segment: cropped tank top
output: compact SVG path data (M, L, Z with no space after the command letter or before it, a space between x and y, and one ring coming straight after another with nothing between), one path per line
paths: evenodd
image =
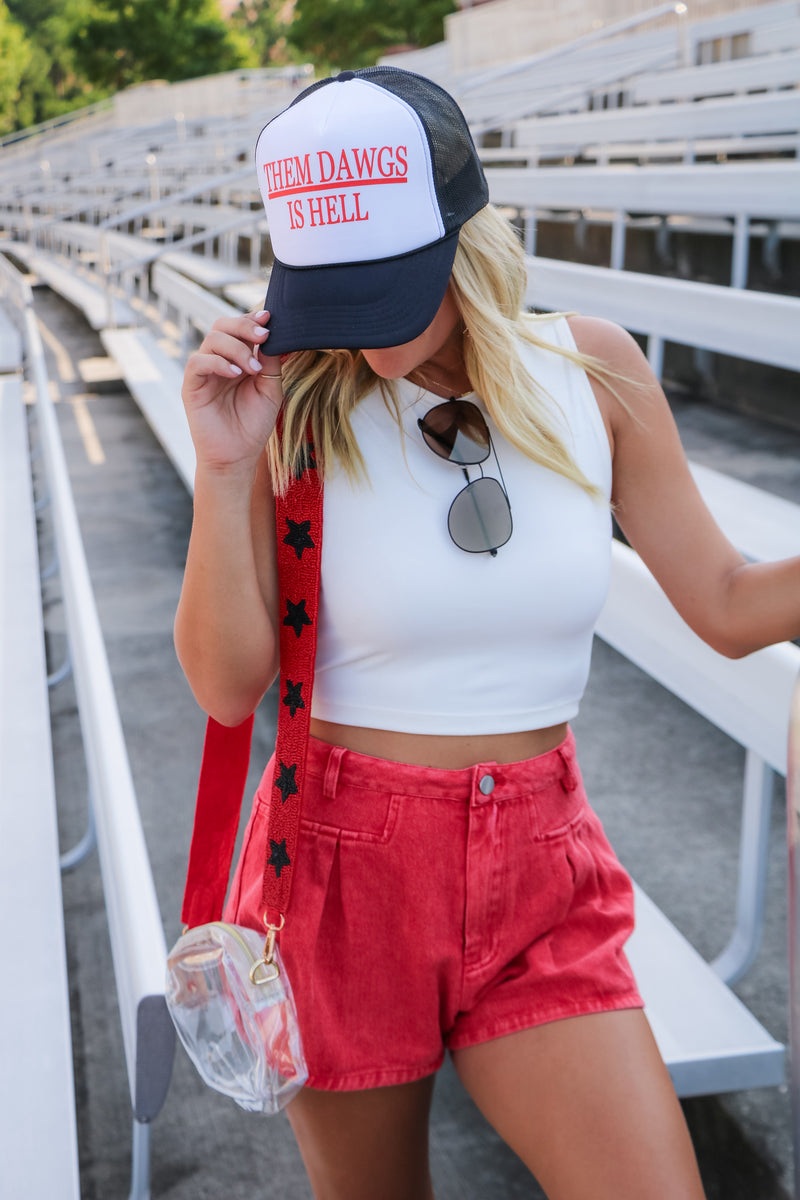
M443 399L403 379L398 381L402 432L377 388L361 401L350 418L368 469L369 482L352 483L335 463L326 469L318 642L312 716L332 722L421 734L456 735L511 732L547 727L575 717L587 681L594 626L607 594L611 552L611 456L605 427L585 371L555 352L519 343L524 366L552 399L551 417L586 477L600 488L605 500L594 499L575 483L529 459L502 436L487 416L495 453L482 464L484 473L496 477L499 460L512 512L513 535L496 554L464 552L451 541L446 524L450 503L466 482L462 469L437 456L425 445L416 421ZM536 332L544 340L574 349L575 343L565 318L537 321ZM470 480L480 477L480 467L470 467ZM487 414L478 396L469 397Z

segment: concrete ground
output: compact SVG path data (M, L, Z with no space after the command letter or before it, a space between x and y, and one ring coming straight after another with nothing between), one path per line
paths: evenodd
M179 914L204 724L175 659L170 635L191 521L191 501L126 391L116 384L83 382L78 364L104 355L98 338L68 305L43 289L37 292L58 413L169 946L181 931ZM738 747L598 640L588 690L575 728L589 793L625 866L706 958L718 953L727 940L733 915L743 756ZM83 1200L126 1198L130 1181L131 1112L98 863L95 855L63 879L77 1096ZM169 1097L152 1130L152 1195L159 1200L248 1200L255 1196L300 1200L311 1195L286 1119L248 1115L201 1083L179 1046ZM789 1195L792 1180L789 1102L785 1089L766 1089L685 1103L709 1200L778 1200ZM488 1127L447 1064L437 1082L432 1123L432 1161L437 1200L531 1200L544 1195L521 1164ZM685 443L694 457L800 502L800 437L682 399L674 404ZM755 965L736 991L776 1038L787 1038L786 885L783 787L776 788L765 944ZM52 693L54 747L62 849L75 844L86 820L86 782L74 691L69 681ZM44 585L50 668L60 663L65 649L58 579ZM269 751L274 732L275 699L270 695L258 715L251 782ZM46 509L40 518L43 561L49 560L50 526Z

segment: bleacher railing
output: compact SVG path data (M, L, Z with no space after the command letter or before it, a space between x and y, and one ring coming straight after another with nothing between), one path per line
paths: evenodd
M28 284L1 256L0 287L21 308L27 357L36 397L36 418L50 496L65 615L94 818L122 1028L133 1117L132 1178L130 1200L148 1200L150 1124L162 1108L170 1081L176 1036L164 999L166 943L122 728L56 416L49 390L44 352Z
M63 132L65 127L78 123L84 123L90 118L109 114L113 109L113 100L109 98L81 108L65 113L41 123L15 131L0 138L0 149L37 139L41 142L48 135L55 132Z

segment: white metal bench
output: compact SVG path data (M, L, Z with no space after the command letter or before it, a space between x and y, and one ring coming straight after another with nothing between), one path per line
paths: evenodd
M652 73L633 79L629 85L631 101L635 104L694 99L730 93L742 94L758 89L773 90L782 87L794 87L800 79L800 53L796 49L783 53L774 53L703 65Z
M800 162L748 162L654 166L619 165L610 167L584 166L537 168L490 168L486 171L492 202L516 207L526 215L526 250L534 254L536 212L545 209L565 209L580 212L593 209L605 211L612 226L610 265L616 270L624 266L626 213L728 217L733 220L731 282L738 289L746 286L750 218L757 217L775 220L800 218Z
M0 1095L0 1170L4 1194L29 1200L80 1200L69 996L65 948L57 824L37 542L21 374L0 374L0 908L6 916L4 934L5 984L0 995L0 1062L3 1068Z
M159 259L206 288L218 288L241 282L247 278L247 273L230 262L209 256L169 248L168 244L162 248L147 238L121 233L95 225L78 222L58 222L47 228L48 239L64 247L80 249L82 260L100 264L104 253L108 255L109 265L123 269L127 263L136 264L140 272L148 260L157 254ZM204 206L196 205L192 208L200 212L204 211Z
M767 155L775 156L787 151L800 155L800 135L756 135L745 137L662 139L644 141L595 143L586 145L581 152L581 159L593 160L600 166L605 166L613 161L634 160L641 164L654 160L679 160L689 164L702 156L724 161L726 157L751 157ZM481 147L478 152L482 162L487 166L498 162L523 166L537 166L538 153L528 148L501 147Z
M718 524L731 542L751 561L771 561L800 554L800 505L696 462L690 462L690 468L706 503Z
M247 277L247 272L223 260L188 252L166 250L160 257L159 261L171 267L206 289L218 289L243 282Z
M132 328L123 330L105 330L101 332L101 339L108 354L116 360L128 387L146 419L190 493L193 492L196 457L181 399L182 371L180 364L160 347L155 337L146 329Z
M644 167L630 166L601 167L587 166L537 168L489 168L486 173L493 202L523 208L585 209L672 214L734 216L738 213L771 218L797 218L800 214L800 163L770 162L677 165Z
M166 945L117 705L55 414L49 391L43 352L29 291L22 287L25 340L35 387L37 427L50 495L68 641L83 735L92 814L94 819L121 1021L133 1118L133 1158L131 1200L146 1200L149 1196L149 1126L162 1108L170 1082L176 1035L164 1001ZM21 857L19 864L27 870L29 863ZM38 1089L48 1084L37 1079ZM51 1195L62 1195L57 1186Z
M103 330L100 336L107 351L118 363L127 385L148 422L190 493L193 492L196 457L181 399L182 363L168 355L151 332L141 327L122 330ZM238 315L239 310L208 292L170 267L158 262L153 267L153 286L161 311L176 311L182 342L186 342L190 324L204 334L218 317Z
M701 158L714 159L721 162L728 160L754 158L765 156L777 157L787 151L800 158L800 134L785 135L755 135L744 137L683 139L677 141L665 140L625 143L610 143L586 146L582 153L582 158L595 161L602 166L616 160L635 160L640 163L677 160L690 164Z
M648 140L658 138L740 136L747 134L796 133L800 128L800 92L777 92L760 95L693 102L679 102L668 105L648 105L593 112L523 119L514 123L514 141L516 146L536 147L540 151L553 146L573 147L577 153L587 144L601 142Z
M785 1047L770 1036L746 1007L722 981L651 899L634 883L636 928L625 948L646 1006L645 1011L679 1097L710 1095L756 1087L781 1085L785 1077Z
M529 257L526 304L551 311L581 310L616 322L634 332L649 335L648 357L655 374L661 377L663 341L671 341L800 371L800 299L791 297L542 258Z
M158 262L153 266L152 287L162 311L172 308L178 315L178 324L183 334L191 325L202 333L207 332L216 318L239 315L238 310L170 267Z
M101 287L91 282L66 260L40 252L26 254L26 266L38 276L40 281L46 284L83 312L92 328L98 331L110 324L121 326L133 324L137 318L126 301L116 296L111 297L111 312L109 312L109 298Z
M772 770L785 776L791 699L800 671L800 649L784 642L735 662L721 657L702 642L682 621L635 552L615 541L610 593L596 630L600 637L747 749L736 920L731 941L713 965L706 964L648 900L637 894L638 928L628 948L660 1048L681 1096L781 1083L783 1076L783 1049L721 983L737 981L751 965L759 944L767 856Z

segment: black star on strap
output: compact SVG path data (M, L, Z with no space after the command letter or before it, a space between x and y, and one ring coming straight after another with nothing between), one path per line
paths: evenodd
M294 473L295 479L299 480L306 470L316 469L316 462L314 456L314 447L312 443L304 443L297 455L294 466Z
M286 803L289 796L299 793L295 777L295 772L298 764L294 764L290 767L287 766L280 760L280 773L278 778L274 784L280 792L282 797L282 803Z
M301 636L303 626L311 625L312 621L305 609L306 602L305 598L296 604L287 598L287 614L283 622L284 625L292 627L298 638Z
M295 522L286 517L287 526L289 531L283 542L295 550L297 558L301 560L304 548L314 548L315 544L309 533L311 521L307 520L300 522Z
M282 700L283 704L289 707L291 717L294 718L297 709L306 707L302 695L302 682L294 683L288 677L286 680L286 693Z
M279 843L270 839L271 853L267 863L275 868L276 878L280 878L282 868L291 865L289 857L286 848L286 838Z

